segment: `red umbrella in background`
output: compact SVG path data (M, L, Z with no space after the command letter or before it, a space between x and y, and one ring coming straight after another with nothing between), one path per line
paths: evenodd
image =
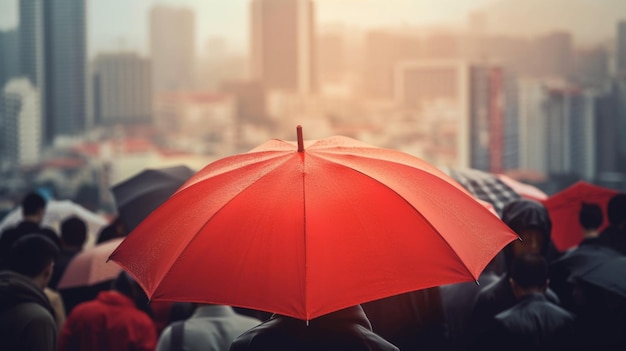
M600 231L609 224L606 215L607 204L611 197L619 192L612 189L606 188L582 181L579 181L571 186L551 196L542 202L546 207L549 213L552 223L552 239L556 247L560 251L564 251L577 245L583 240L583 229L579 223L578 215L583 203L595 203L602 207L604 214L604 219Z
M360 303L419 289L455 282L476 280L489 261L506 245L517 237L512 231L457 183L441 171L420 159L398 151L377 148L343 136L303 142L299 128L298 143L272 140L247 153L225 158L210 164L196 174L139 225L110 257L136 278L151 299L226 304L271 312L307 320Z

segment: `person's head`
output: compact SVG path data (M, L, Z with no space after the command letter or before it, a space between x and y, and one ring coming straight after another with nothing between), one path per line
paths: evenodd
M514 294L518 299L532 293L544 293L547 289L549 281L548 276L548 265L546 259L540 255L531 253L526 253L514 258L510 271L509 282Z
M11 247L9 255L8 264L9 269L33 279L37 285L43 289L47 285L52 273L54 263L58 256L59 250L56 244L42 234L27 234L16 240Z
M38 220L40 222L43 218L45 210L46 204L45 199L40 195L34 192L30 192L23 199L21 204L23 217L26 219Z
M87 234L87 227L85 222L81 219L77 217L71 217L64 220L61 224L61 236L63 245L67 247L73 247L82 248L86 240Z
M599 228L602 224L603 218L602 208L598 205L594 203L583 203L579 212L579 222L584 230L595 230Z
M137 308L145 312L149 315L153 315L149 305L149 301L147 296L141 287L136 280L131 277L126 271L122 271L113 282L112 289L128 297L134 301Z
M509 244L505 252L507 256L507 262L511 262L512 259L526 253L531 253L540 254L546 256L549 248L551 232L551 221L548 213L545 207L540 203L535 201L524 199L519 199L509 203L504 207L502 217L503 222L509 226L514 232L518 234L521 240L516 240Z
M626 193L620 193L613 196L609 201L607 207L607 213L609 224L612 226L621 227L626 226Z

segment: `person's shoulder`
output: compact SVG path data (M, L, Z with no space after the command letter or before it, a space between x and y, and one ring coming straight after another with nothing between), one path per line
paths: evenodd
M37 325L55 325L55 321L54 318L48 309L35 302L26 302L16 306L17 315L21 318L28 320L28 324Z

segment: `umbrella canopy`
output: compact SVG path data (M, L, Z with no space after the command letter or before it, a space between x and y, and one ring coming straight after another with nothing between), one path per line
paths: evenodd
M497 214L500 216L505 205L510 202L521 198L521 195L517 193L510 187L503 182L494 174L474 169L450 169L446 172L458 182L476 198L491 204L494 208Z
M496 177L518 194L523 198L538 201L542 201L548 198L547 194L538 188L532 185L521 182L506 175L502 174L497 174Z
M115 199L119 215L125 226L128 231L132 231L137 225L166 200L187 180L196 172L185 166L174 166L174 167L155 169L148 169L141 172L118 184L114 185L111 189Z
M626 298L626 271L626 257L621 256L609 260L599 265L576 276L576 278Z
M583 203L594 203L600 205L606 213L607 204L611 197L618 193L618 191L611 189L598 186L583 181L579 181L571 186L557 193L542 201L549 213L553 225L552 234L552 239L558 250L564 251L577 245L583 240L583 229L579 223L578 216ZM609 223L605 215L603 223L599 230L603 229Z
M51 200L46 203L46 208L42 222L42 226L54 228L58 233L62 221L70 217L75 216L83 220L87 224L88 233L91 238L95 238L101 229L108 224L108 220L102 216L93 212L70 200ZM0 231L18 224L22 219L22 211L20 206L7 214L0 224Z
M107 262L109 256L118 246L122 242L122 238L117 238L95 246L79 253L71 260L59 282L58 289L64 289L90 286L110 280L115 279L122 270L120 266L113 262Z
M506 245L518 236L447 175L420 159L398 151L377 148L343 136L303 142L299 133L298 143L272 140L247 153L225 158L210 164L196 174L133 231L111 256L140 283L150 298L157 300L189 301L232 305L266 311L308 320L346 307L392 295L453 282L476 280L489 261Z

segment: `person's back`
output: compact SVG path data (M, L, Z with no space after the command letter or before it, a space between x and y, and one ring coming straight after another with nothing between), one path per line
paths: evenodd
M598 229L602 224L604 218L601 207L597 204L593 203L583 203L579 212L579 223L583 233L583 239L578 246L572 248L563 253L559 258L550 263L550 287L558 296L562 306L569 310L572 310L573 302L572 290L573 286L568 280L573 270L590 268L595 260L588 259L587 257L607 255L608 258L613 251L600 244L598 237L599 233Z
M184 321L176 322L165 329L161 335L158 343L157 350L162 351L184 350L189 351L223 351L228 350L234 339L248 330L260 324L260 320L235 313L232 307L221 305L202 305L198 307L190 318ZM175 336L176 333L182 333Z
M231 346L230 351L273 350L326 350L330 351L337 350L398 350L398 348L373 332L370 324L361 306L354 306L319 317L308 322L284 316L276 316L256 327L248 331L236 339Z
M124 271L115 282L114 289L100 292L95 300L82 303L74 308L67 318L59 340L59 351L80 350L113 350L117 351L134 350L154 350L157 338L154 324L148 315L137 308L132 298L133 292L140 288Z
M599 240L601 244L608 246L626 256L626 193L620 193L613 196L609 201L607 208L607 215L609 222L609 226L602 231L599 236Z
M471 333L479 333L491 323L491 319L498 313L513 306L516 301L508 281L511 262L517 257L527 253L535 253L545 257L549 254L551 230L552 224L546 208L540 203L529 200L522 199L511 202L504 207L502 217L503 222L519 235L522 240L515 240L503 249L507 273L496 281L479 292L476 298L470 320ZM547 293L553 301L558 301L558 297L551 291Z
M433 287L392 296L364 303L361 305L371 324L374 332L401 349L435 350L440 349L445 341L445 326L440 287Z
M19 238L11 248L8 261L9 270L0 271L0 347L4 350L20 350L39 351L56 350L57 336L57 329L53 309L43 290L51 274L53 263L58 251L54 243L40 235L32 234Z
M51 279L48 286L53 289L56 289L58 284L66 269L69 263L82 249L87 237L87 225L83 220L77 217L71 217L64 220L61 224L61 248L59 256L55 264L55 268Z
M46 203L43 197L36 193L29 193L24 198L21 203L23 219L17 226L9 228L2 232L0 239L0 268L6 268L9 251L15 241L25 235L35 233L43 235L50 240L60 249L60 238L52 229L41 227L41 223L45 212Z
M510 281L515 296L518 302L512 307L494 316L494 332L492 342L500 340L498 346L511 350L541 350L570 349L573 345L574 315L548 300L545 295L548 284L548 267L544 258L537 255L527 254L517 258L513 264Z

